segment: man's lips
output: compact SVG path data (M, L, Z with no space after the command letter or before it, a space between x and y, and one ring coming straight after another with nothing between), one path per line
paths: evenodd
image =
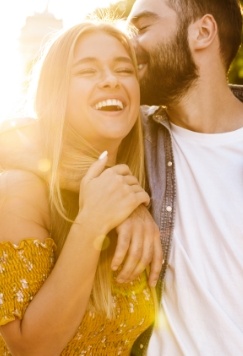
M147 69L147 63L139 63L138 66L138 74L139 80L143 79L144 75L145 76Z
M149 60L149 59L148 55L143 52L138 50L136 53L137 58L138 68L139 76L144 71L148 64Z
M146 65L146 63L141 63L139 64L138 65L138 69L139 71L143 69Z

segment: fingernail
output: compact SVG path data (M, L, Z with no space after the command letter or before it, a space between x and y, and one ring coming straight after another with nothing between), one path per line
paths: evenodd
M102 152L98 159L101 160L105 158L108 154L108 151L103 151L105 152Z
M115 271L118 269L118 266L112 266L112 270Z

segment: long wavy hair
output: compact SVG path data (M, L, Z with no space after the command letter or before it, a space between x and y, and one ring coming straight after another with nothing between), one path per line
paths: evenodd
M97 159L100 154L92 145L83 138L81 133L74 130L67 120L66 113L68 93L75 48L79 40L86 34L104 32L120 41L131 58L137 75L137 66L135 54L127 35L113 25L106 23L94 23L89 21L75 26L60 34L49 46L40 63L36 88L35 107L35 112L41 128L43 143L43 157L49 162L50 168L48 175L48 179L51 214L51 235L57 246L57 255L59 255L79 208L78 201L78 195L80 183L91 164ZM90 300L89 308L94 308L106 312L108 316L112 314L111 285L111 271L110 264L114 247L111 242L110 247L102 249ZM144 157L142 129L139 115L130 133L122 140L119 149L116 163L126 163L143 187L145 183L144 172Z

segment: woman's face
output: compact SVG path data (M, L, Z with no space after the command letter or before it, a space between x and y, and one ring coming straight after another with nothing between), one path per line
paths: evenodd
M134 125L138 115L140 99L139 92L139 85L135 73L131 58L119 40L112 36L104 32L98 32L84 35L77 44L74 55L68 99L67 112L67 118L72 127L77 131L98 150L109 149L109 145L114 145L118 146L123 138L128 134Z

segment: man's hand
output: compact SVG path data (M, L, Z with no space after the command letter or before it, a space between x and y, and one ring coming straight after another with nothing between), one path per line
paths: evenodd
M124 262L122 269L117 278L118 282L128 282L133 280L146 269L149 268L149 283L153 288L156 284L162 267L163 259L162 246L161 246L159 230L151 215L144 205L140 205L125 221L116 228L118 236L117 247L112 262L111 266L113 270L117 270L122 263Z

